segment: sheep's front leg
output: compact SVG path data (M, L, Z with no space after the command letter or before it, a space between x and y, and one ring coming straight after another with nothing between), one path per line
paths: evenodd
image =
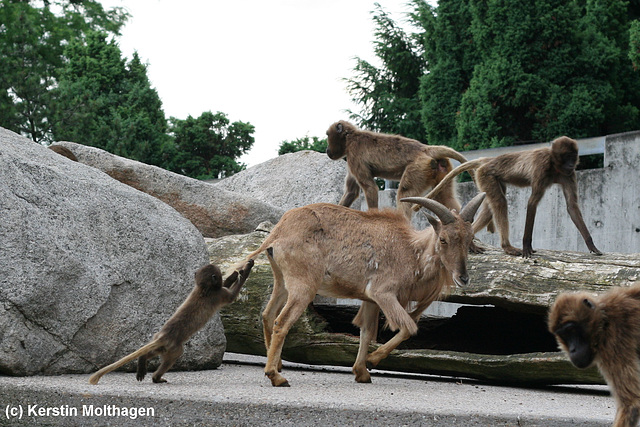
M362 305L352 323L360 328L360 338L358 354L352 370L355 375L356 382L363 383L371 383L371 378L366 366L367 356L370 342L377 337L379 308L376 303L363 301Z
M304 311L315 295L315 293L309 296L295 291L304 288L301 286L295 287L291 286L287 301L283 309L274 322L270 345L268 349L267 360L264 371L266 376L270 379L273 386L280 387L289 387L289 382L279 372L282 350L286 336L291 327Z
M383 312L392 330L400 330L394 337L371 354L367 359L367 364L372 367L375 366L402 342L418 332L418 327L415 321L406 311L393 294L385 293L387 294L379 294L374 296L374 300L379 306Z
M372 367L370 368L377 366L381 360L385 358L401 343L411 337L411 333L406 328L401 328L399 332L386 343L371 353L367 359L367 366Z

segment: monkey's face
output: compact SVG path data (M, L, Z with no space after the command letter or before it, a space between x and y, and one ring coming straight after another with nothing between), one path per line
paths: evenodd
M576 167L579 161L577 153L567 153L561 157L560 172L565 175L569 176L574 173Z
M596 354L592 350L589 338L581 324L574 322L566 322L558 327L555 332L557 338L564 351L567 353L572 363L577 367L581 369L588 368L593 362Z
M196 285L208 290L217 290L221 288L222 282L222 278L221 273L218 267L214 265L206 265L199 269L195 274L195 279Z
M346 130L344 124L341 122L337 122L330 126L326 133L328 138L328 146L326 152L329 158L333 160L337 160L344 157L346 154Z
M552 156L554 165L557 171L565 176L569 176L574 173L575 169L579 162L578 150L576 141L573 140L567 137L561 137L554 141L552 145Z
M574 365L582 369L592 365L596 356L596 351L591 341L591 335L599 315L597 306L590 297L583 293L577 294L563 294L559 296L551 309L549 320L549 329L555 336L560 346L567 354Z

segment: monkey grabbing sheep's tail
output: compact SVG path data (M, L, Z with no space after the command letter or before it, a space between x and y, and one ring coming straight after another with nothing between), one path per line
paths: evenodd
M429 199L433 199L445 186L449 185L452 180L457 176L465 171L469 171L477 169L480 166L485 163L487 158L479 158L463 163L451 171L439 182L437 186L432 189L425 197ZM419 211L421 207L420 205L414 205L413 210L415 211Z
M89 379L89 383L94 385L98 383L101 377L107 373L112 371L137 358L144 355L149 353L161 347L161 345L158 340L154 340L139 349L117 361L101 369L92 375Z
M249 260L255 260L263 252L267 251L271 257L272 252L270 247L276 239L278 233L276 230L274 234L274 228L269 234L258 249L253 252L234 264L228 269L227 273L229 274L234 271L238 271L242 269L246 264Z

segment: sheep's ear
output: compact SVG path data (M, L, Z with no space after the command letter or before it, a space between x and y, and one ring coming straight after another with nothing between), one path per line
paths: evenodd
M423 213L433 228L436 233L439 234L441 229L441 222L435 217L423 211Z

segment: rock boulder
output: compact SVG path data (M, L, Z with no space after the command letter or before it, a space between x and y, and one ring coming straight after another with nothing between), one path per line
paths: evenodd
M344 181L347 171L346 162L341 160L337 161L332 160L325 154L312 151L300 151L279 156L247 169L217 183L216 187L246 195L263 202L272 204L286 210L314 203L324 202L329 203L338 203L342 195L344 187ZM360 201L356 200L352 206L355 210L360 208Z
M201 235L192 224L163 202L117 181L96 169L70 160L44 147L5 129L0 129L0 275L0 304L3 314L0 318L0 374L15 375L87 373L114 361L146 343L176 309L192 289L194 272L208 261L207 248ZM216 317L190 341L176 368L200 369L217 367L221 362L226 342L220 320Z
M67 148L75 155L79 162L101 170L117 180L155 197L170 205L193 223L205 237L217 237L230 234L251 232L262 220L277 222L284 211L266 202L259 201L242 193L233 193L217 186L136 161L117 156L100 149L70 142L59 142L54 145Z

